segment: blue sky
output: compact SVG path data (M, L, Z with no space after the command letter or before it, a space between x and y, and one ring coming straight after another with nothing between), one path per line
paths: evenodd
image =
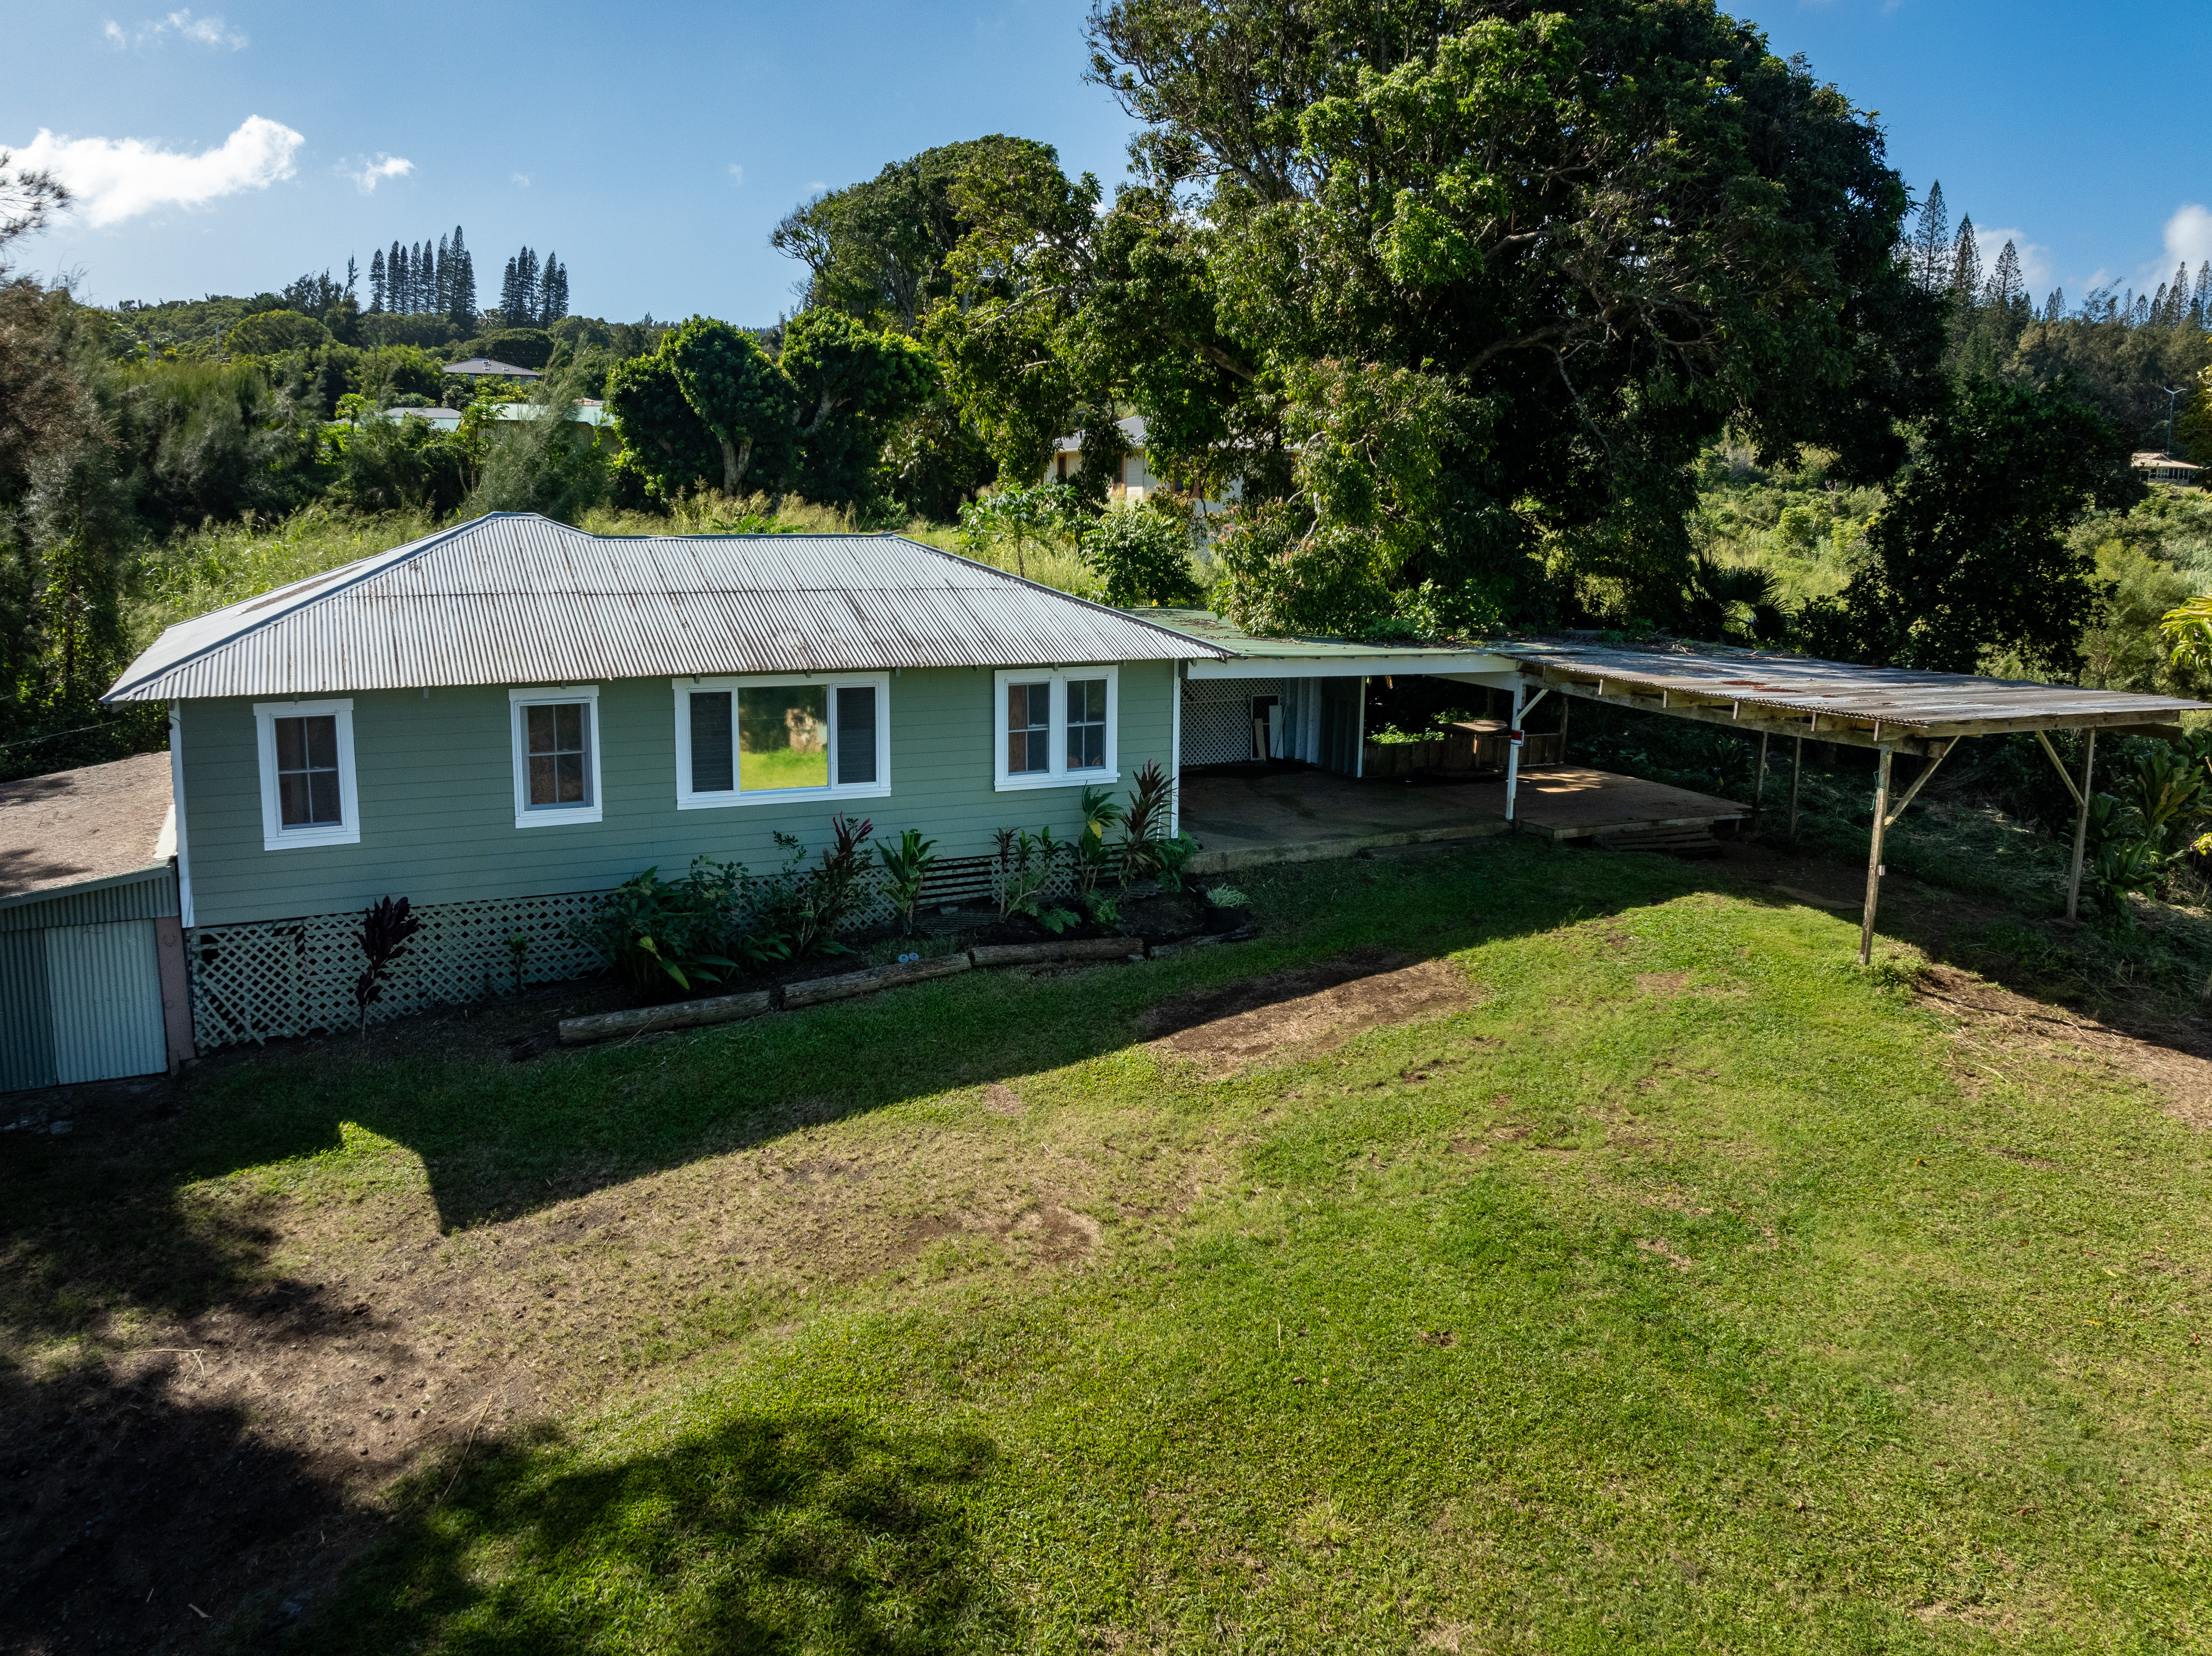
M15 80L0 117L0 143L52 161L80 184L83 206L27 252L40 272L79 271L82 294L97 301L252 292L386 245L465 226L482 287L495 290L499 263L520 244L558 252L571 271L574 308L619 319L702 312L761 323L787 306L798 270L766 246L767 231L798 200L929 145L1000 130L1054 143L1068 167L1120 178L1127 126L1111 100L1081 82L1084 0L983 0L983 3L630 4L302 6L224 3L199 9L52 0L10 17L10 48L39 73ZM2212 69L2212 34L2171 8L2128 16L2032 0L1739 0L1732 8L1884 118L1896 163L1919 193L1939 177L1954 210L2019 239L2038 293L2057 282L2075 300L2097 280L2154 283L2181 257L2212 258L2212 149L2194 102Z

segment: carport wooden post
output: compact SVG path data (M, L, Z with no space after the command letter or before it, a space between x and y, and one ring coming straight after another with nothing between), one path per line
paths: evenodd
M1880 749L1863 919L1859 958L1863 967L1870 963L1871 944L1877 908L1886 820L1892 771L1893 749L1885 743Z
M1762 731L1759 736L1752 819L1753 834L1757 832L1762 812L1763 792L1767 768L1769 734Z
M1800 779L1802 769L1803 738L1800 737L1795 739L1789 808L1788 837L1794 844L1797 820Z
M1524 683L1516 678L1512 688L1512 707L1509 723L1507 775L1504 816L1509 827L1515 824L1518 773L1521 749L1521 730Z
M2087 826L2092 794L2092 773L2095 753L2096 731L2093 726L2085 731L2085 751L2081 779L2077 796L2079 803L2076 831L2071 860L2067 898L2066 918L2071 922L2078 918L2078 898L2085 854Z

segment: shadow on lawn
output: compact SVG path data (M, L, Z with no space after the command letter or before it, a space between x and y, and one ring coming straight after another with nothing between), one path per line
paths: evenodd
M416 1476L399 1529L366 1557L295 1648L335 1653L379 1653L423 1646L479 1656L643 1648L919 1653L1006 1645L1013 1618L978 1556L961 1511L963 1490L988 1472L996 1452L981 1435L895 1429L820 1408L728 1418L660 1452L600 1465L571 1445L513 1443L457 1477L450 1461ZM483 1559L497 1560L495 1580L484 1584Z

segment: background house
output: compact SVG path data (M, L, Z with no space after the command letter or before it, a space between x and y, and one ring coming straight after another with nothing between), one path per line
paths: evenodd
M1140 502L1158 488L1173 487L1172 482L1152 470L1146 438L1146 421L1143 416L1133 416L1115 422L1129 445L1130 452L1122 458L1117 476L1108 484L1109 500ZM1082 434L1079 433L1055 440L1054 452L1042 482L1066 482L1080 473ZM1206 500L1200 503L1202 511L1218 512L1241 498L1241 483L1232 482L1223 500Z

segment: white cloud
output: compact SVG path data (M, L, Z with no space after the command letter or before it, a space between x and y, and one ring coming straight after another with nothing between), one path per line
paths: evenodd
M744 174L743 167L741 164L732 162L726 167L733 186L743 186Z
M511 181L518 186L526 188L531 185L531 176L526 173L516 173L511 175Z
M77 208L94 227L110 225L162 207L193 207L249 190L260 189L295 173L294 156L305 141L302 134L256 114L248 118L219 146L194 154L175 151L141 139L70 138L41 128L31 143L16 149L17 163L26 169L50 169L77 197Z
M348 168L342 164L338 169L342 175L351 179L363 194L371 194L383 179L406 177L414 170L414 163L408 159L380 154L373 161L363 160L356 168Z
M2169 259L2186 261L2194 265L2212 258L2212 213L2201 204L2187 203L2179 208L2164 226L2164 242Z
M807 193L824 191L828 187L824 180L812 180L803 186L803 191Z
M221 15L197 18L189 9L173 11L161 19L145 21L128 33L112 19L103 25L103 37L118 51L129 45L146 46L157 44L170 34L203 45L237 51L249 45L248 37L241 31L229 27Z
M1975 226L1976 240L1985 273L1993 269L2004 244L2012 242L2020 262L2024 284L2039 306L2054 278L2048 246L2031 242L2021 229L2008 227L1985 227Z

